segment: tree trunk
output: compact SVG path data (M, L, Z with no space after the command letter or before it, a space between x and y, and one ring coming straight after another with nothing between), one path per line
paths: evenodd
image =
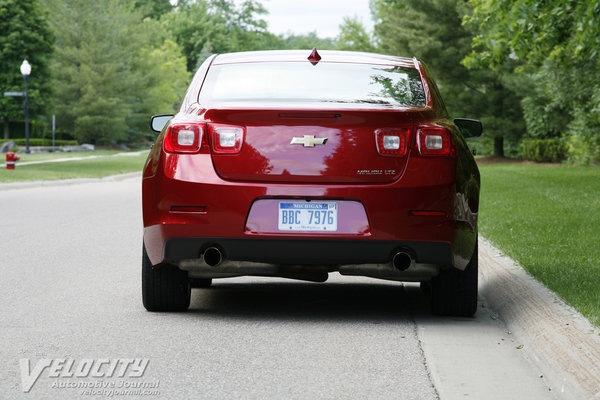
M505 139L501 136L495 136L494 139L494 156L500 157L504 157L503 143L503 139Z
M8 117L4 117L3 120L4 124L4 139L9 139L9 119Z

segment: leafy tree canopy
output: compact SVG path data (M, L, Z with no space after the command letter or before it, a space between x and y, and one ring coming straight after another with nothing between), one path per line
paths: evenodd
M369 52L377 51L372 43L372 39L364 26L357 17L349 18L351 17L344 17L343 22L339 27L340 31L336 40L336 48L340 50L362 51Z
M86 0L51 0L49 5L53 8L52 26L56 35L56 55L53 65L56 92L55 101L58 124L63 129L71 132L78 141L105 144L113 142L136 140L136 135L147 131L148 114L174 110L173 106L182 96L189 79L184 60L177 45L164 36L157 21L143 18L142 12L130 0L108 0L100 2L90 2ZM158 87L162 92L157 96Z
M598 52L600 48L600 4L599 0L566 1L494 0L470 0L475 12L464 20L474 30L478 32L473 41L473 51L464 60L469 67L486 67L504 71L506 76L517 76L530 85L523 104L529 135L535 137L566 136L571 144L571 160L586 162L600 162L600 61Z
M172 34L176 41L182 48L187 58L187 67L190 72L195 71L204 60L213 53L222 53L239 51L260 50L268 48L276 48L281 45L280 39L267 31L267 23L258 16L266 14L266 10L259 1L247 0L238 6L231 0L199 0L179 2L174 12L165 15L164 22L166 29Z
M316 48L320 50L330 50L336 48L336 41L331 38L322 38L318 36L316 30L307 34L288 34L280 36L281 43L277 49L309 49Z
M144 17L149 17L158 20L163 15L173 10L173 6L169 0L135 0L135 7L141 10Z
M451 115L481 119L484 124L484 143L494 142L494 152L498 155L504 155L504 138L516 149L516 143L524 131L520 105L520 98L503 83L499 74L488 70L469 70L460 63L470 51L474 33L462 24L462 19L472 11L462 0L373 0L372 11L376 18L375 35L380 51L389 54L412 57L416 56L427 64L437 83Z
M46 15L36 0L25 1L15 0L0 0L0 92L11 91L24 91L23 77L20 72L20 65L26 58L33 68L28 81L29 91L29 102L32 116L39 116L47 112L47 105L50 101L51 89L48 61L52 56L54 37L48 26ZM5 97L0 95L0 116L4 121L7 128L9 119L24 119L23 97ZM9 135L5 127L5 136Z

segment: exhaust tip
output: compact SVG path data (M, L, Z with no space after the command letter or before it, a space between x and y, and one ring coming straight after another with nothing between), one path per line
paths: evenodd
M404 252L399 252L394 255L394 256L392 260L392 265L397 269L401 271L404 271L410 267L412 262L410 255Z
M219 265L223 260L222 254L220 250L218 248L214 247L209 247L211 248L206 249L204 253L203 252L203 257L206 264L212 267L215 267Z

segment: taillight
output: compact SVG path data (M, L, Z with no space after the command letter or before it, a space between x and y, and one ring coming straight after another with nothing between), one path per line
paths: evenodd
M211 139L212 149L216 154L235 154L240 152L244 141L245 132L245 128L240 126L217 124L208 124Z
M452 151L451 132L442 127L422 127L417 130L417 142L419 150L422 155L440 156L449 155Z
M196 153L199 151L204 131L204 124L198 123L172 123L167 129L164 140L164 151L172 153Z
M379 154L389 156L403 156L407 154L410 143L410 136L411 128L385 128L375 130L377 149Z

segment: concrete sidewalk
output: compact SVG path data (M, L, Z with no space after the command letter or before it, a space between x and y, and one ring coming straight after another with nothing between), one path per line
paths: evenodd
M503 254L485 239L480 238L479 247L479 263L480 275L479 292L486 300L489 307L498 314L522 346L523 353L539 370L557 398L564 399L600 399L600 331L574 309L568 306L552 292L532 277L511 259Z

